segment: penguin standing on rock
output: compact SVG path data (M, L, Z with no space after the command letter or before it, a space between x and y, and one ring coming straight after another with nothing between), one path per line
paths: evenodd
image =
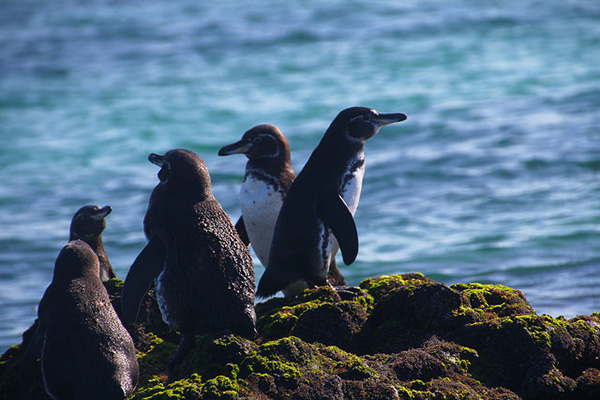
M231 332L247 337L256 337L254 302L254 272L249 251L239 237L231 221L212 194L209 172L201 158L190 150L174 149L164 155L150 154L149 160L161 168L158 175L160 181L151 194L149 205L144 221L144 230L149 242L131 266L125 282L121 298L124 319L129 322L135 321L142 298L156 276L156 298L163 318L171 329L181 332L180 347L169 363L169 374L195 344L195 333L220 333Z
M139 368L133 341L119 319L111 303L105 288L99 278L99 260L87 243L77 239L68 243L61 251L56 261L53 280L41 300L38 311L39 323L37 330L42 340L41 357L41 368L46 392L54 399L123 399L131 395L137 384L139 377Z
M106 226L106 222L105 218L113 209L109 206L101 207L94 205L87 205L79 209L74 215L71 222L70 231L70 241L80 239L86 242L98 256L100 264L100 278L103 282L117 277L109 261L104 249L101 235Z
M80 240L86 242L98 258L99 264L99 276L100 280L105 281L116 277L104 249L101 235L106 226L106 222L105 218L113 209L109 206L101 207L94 205L87 205L79 209L74 215L71 220L69 241ZM24 354L21 363L19 382L19 388L22 399L46 398L45 394L39 393L37 382L41 380L41 374L39 362L43 341L43 333L38 327L38 321L34 332Z
M264 124L253 127L245 132L241 140L221 148L218 154L224 156L235 154L245 154L248 158L244 179L239 196L242 215L236 224L236 228L246 246L251 243L258 258L265 267L268 265L270 248L276 221L283 201L295 178L290 159L290 149L287 139L276 126ZM336 287L347 284L335 263L335 257L332 257L329 269L328 281ZM285 295L295 295L308 285L304 280L300 280L283 289Z
M401 113L391 114L380 114L371 108L353 107L341 111L331 124L319 144L290 188L281 208L274 230L268 265L259 283L256 295L263 298L271 296L299 279L304 279L317 285L326 285L329 265L339 246L342 253L344 264L349 265L354 261L358 252L358 236L353 216L358 206L364 172L364 142L378 132L384 125L405 120L407 116Z

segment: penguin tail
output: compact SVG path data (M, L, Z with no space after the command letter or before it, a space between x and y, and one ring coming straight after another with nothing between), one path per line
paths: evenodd
M256 291L255 296L262 299L270 297L274 295L278 292L297 280L301 277L296 274L292 271L279 268L267 267L260 280Z

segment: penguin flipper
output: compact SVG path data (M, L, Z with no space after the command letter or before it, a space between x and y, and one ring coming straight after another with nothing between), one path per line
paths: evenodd
M235 225L235 228L239 236L243 243L247 246L249 246L250 242L250 241L245 225L242 215L238 220Z
M133 323L136 321L139 307L143 297L148 290L152 282L159 274L163 269L166 256L166 250L161 242L156 238L151 238L145 247L140 253L130 268L125 281L121 295L121 303L124 322Z
M358 253L358 236L356 226L352 214L341 196L337 193L330 193L321 195L317 203L317 215L332 231L339 244L344 263L348 265L352 264L356 258Z

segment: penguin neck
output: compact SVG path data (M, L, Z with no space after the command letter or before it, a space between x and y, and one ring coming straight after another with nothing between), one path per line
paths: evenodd
M245 175L245 179L252 175L265 180L273 180L277 182L277 186L282 186L286 191L295 177L289 158L278 157L280 158L265 158L249 160L246 165Z
M288 167L291 168L291 164L288 156L287 160L280 152L280 157L264 157L256 159L248 159L246 166L246 172L255 171L263 171L269 175L276 176L278 172Z
M169 201L182 201L186 203L198 203L204 201L214 200L210 185L200 181L201 182L196 181L184 186L179 184L169 189L167 187L159 189L160 197L165 196L171 200Z
M111 266L107 256L104 248L103 243L101 236L98 236L94 242L87 242L90 246L99 259L101 270L104 268L111 268Z
M91 234L85 234L81 235L76 232L72 230L69 239L69 241L77 240L81 240L87 243L96 254L98 249L104 251L101 235Z
M336 135L328 130L319 144L309 159L317 159L326 160L330 167L320 171L319 174L330 174L333 176L342 176L350 168L351 164L357 160L364 159L364 142L351 140L338 134Z

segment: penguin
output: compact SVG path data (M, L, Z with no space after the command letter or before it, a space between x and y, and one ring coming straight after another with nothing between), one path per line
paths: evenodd
M247 246L251 243L258 258L264 267L268 266L269 255L275 224L283 201L295 177L290 158L290 149L288 141L281 131L275 125L264 124L255 126L244 133L241 140L223 147L218 152L219 156L225 156L235 154L245 154L248 158L244 180L239 193L240 205L242 214L235 226L242 239ZM341 286L347 284L338 267L333 256L329 268L328 281L335 286ZM295 296L309 285L302 279L282 289L286 296Z
M98 258L100 265L99 277L103 282L116 277L104 249L101 235L106 226L106 222L105 218L113 209L109 206L101 207L94 205L87 205L79 209L73 216L71 221L70 230L69 241L80 239L86 242L92 249ZM26 399L40 398L46 395L40 392L37 383L42 381L39 361L41 356L41 351L43 338L39 329L37 329L38 321L34 325L34 332L26 348L21 364L19 382L19 389L21 394L21 398Z
M117 277L109 261L104 249L101 235L106 226L106 222L105 217L111 213L112 209L110 206L100 207L96 205L87 205L79 209L73 216L70 227L70 241L80 239L86 242L98 256L100 264L100 278L103 282Z
M141 299L155 278L157 300L163 319L171 329L180 332L180 345L168 365L169 375L195 344L195 333L220 333L229 332L252 338L256 336L254 302L254 271L249 251L239 237L231 221L211 192L210 173L200 157L191 151L176 148L163 155L150 154L149 161L160 167L158 174L159 182L151 194L148 208L144 220L144 231L149 241L131 266L125 281L121 299L124 320L135 323Z
M357 208L361 192L365 166L364 149L365 141L373 136L385 125L405 120L407 116L401 113L381 114L371 108L353 107L341 111L333 121L290 188L281 208L274 230L268 265L258 285L256 296L262 298L268 297L300 278L318 285L325 285L331 258L340 247L345 265L350 265L356 258L358 251L358 236L353 216Z
M88 244L81 240L74 240L65 245L56 259L53 279L42 297L38 310L38 330L42 339L41 354L41 368L45 388L51 399L123 399L131 395L139 380L139 369L134 344L129 334L122 324L99 277L99 259Z

